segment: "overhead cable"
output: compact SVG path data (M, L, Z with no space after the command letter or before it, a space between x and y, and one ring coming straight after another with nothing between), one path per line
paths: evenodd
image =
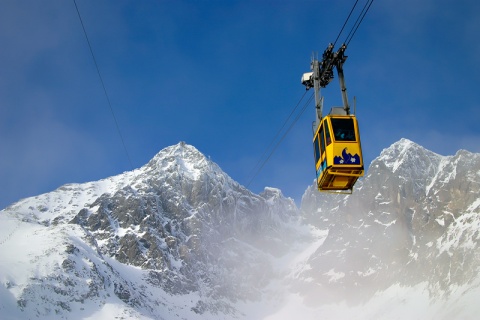
M304 112L312 100L313 96L313 93L296 116L295 118L288 128L281 137L279 141L277 141L268 155L261 163L261 164L246 186L248 188L272 156L276 150L296 123ZM307 93L304 93L304 94L297 105L294 109L290 115L287 120L277 134L276 138L280 132L288 121L293 113L296 109L305 95ZM273 143L275 139L273 139L272 142ZM256 166L257 168L258 166L258 162Z
M277 140L280 134L287 124L306 94L306 92L299 101L286 120L262 155L252 171L255 172L249 181L246 186L248 188L253 181L261 171L278 147L296 123L305 110L313 97L313 93L288 128L277 142ZM362 10L357 18L345 40L344 44L348 46L370 8L374 0L367 0ZM356 7L358 0L356 0L345 21L332 47L334 47L340 37L352 14Z
M94 64L103 89L104 94L107 100L108 106L116 126L117 131L122 143L125 152L129 163L132 170L134 169L132 161L128 151L122 134L116 117L113 108L102 77L90 42L79 10L77 5L76 0L73 0L80 22L87 42Z
M281 127L277 132L273 139L272 139L270 143L265 149L265 150L256 164L253 168L250 173L250 175L253 175L265 159L266 156L268 152L271 148L290 119L304 98L307 92L306 90L305 92L295 106Z
M346 40L344 42L347 46L353 38L355 34L363 20L365 16L369 10L374 0L367 0L362 10L354 24L354 25L347 36Z
M351 10L342 27L335 41L333 46L335 46L346 25L357 4L358 2L358 0L356 0L356 1Z

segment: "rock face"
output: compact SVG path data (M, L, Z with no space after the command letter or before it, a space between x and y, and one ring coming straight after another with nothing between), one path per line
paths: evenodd
M209 161L194 147L181 143L173 147L163 150L133 176L132 186L127 186L111 194L105 193L79 212L70 222L81 226L102 243L97 245L100 253L114 258L119 262L150 270L156 281L160 281L165 291L176 294L209 289L208 294L247 299L252 295L248 288L267 282L261 279L252 282L242 278L246 270L237 270L256 265L260 270L264 259L256 257L242 261L229 260L226 251L234 253L243 245L250 244L262 248L269 243L259 242L277 231L297 215L297 210L292 200L285 199L277 189L267 189L261 195L255 195L231 179L215 164ZM279 246L284 242L276 236ZM237 280L232 275L243 275ZM202 282L210 286L201 287Z
M380 295L402 288L411 293L420 285L429 292L428 306L433 301L445 301L454 296L447 311L457 315L462 306L476 299L480 284L478 273L480 265L480 155L461 150L456 155L444 157L433 153L408 140L403 139L384 150L372 163L366 176L358 182L352 195L320 194L313 185L306 190L299 209L277 189L267 188L257 195L242 187L192 146L182 143L163 149L146 165L136 170L95 182L66 185L52 192L19 201L0 212L0 311L3 318L51 318L231 319L291 318L289 308L285 317L278 312L292 300L308 310L309 319L358 317L358 310ZM312 312L316 308L346 301L353 311L348 314ZM364 319L381 318L381 310L366 315ZM398 304L403 304L408 297L401 297ZM394 306L379 305L384 310ZM478 308L467 315L478 314Z
M379 157L373 161L364 179L358 183L353 194L349 196L322 194L310 187L303 196L302 210L306 220L329 232L325 242L309 260L311 269L304 271L300 278L309 279L302 284L308 287L314 286L330 293L324 301L348 296L351 302L367 300L376 292L397 283L403 286L411 286L427 281L431 295L448 296L451 289L465 284L474 279L480 265L479 243L480 207L480 155L461 150L456 155L444 157L433 153L406 139L402 139L383 151Z
M47 307L38 312L32 302L39 299L40 290L32 289L39 284L43 288L50 285L49 277L57 277L56 281L62 284L60 289L56 288L52 290L70 298L66 299L55 298L62 302L55 312L69 311L75 302L93 298L97 299L113 294L128 305L155 315L154 305L162 304L162 299L155 299L152 290L144 289L149 286L171 295L186 295L193 292L200 296L191 309L198 314L206 312L236 313L235 309L230 305L232 301L258 299L262 288L268 283L272 268L268 255L279 255L286 252L292 234L288 232L289 222L298 220L298 211L292 199L285 198L278 189L268 188L259 195L255 195L233 180L192 146L181 143L160 151L145 167L104 180L81 185L67 185L51 193L19 202L6 209L4 213L34 223L43 225L45 229L63 230L66 235L60 248L53 249L64 259L56 269L31 283L25 283L17 300L21 309L48 315ZM117 263L134 267L141 276L139 283L131 282L118 271ZM76 240L71 242L68 236ZM90 256L93 251L95 259Z

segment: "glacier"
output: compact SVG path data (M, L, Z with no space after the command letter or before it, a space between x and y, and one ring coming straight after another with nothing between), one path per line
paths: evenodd
M95 182L65 185L52 192L21 200L0 211L0 310L3 319L33 318L48 319L88 319L111 318L140 319L314 319L447 319L454 318L473 319L480 310L474 300L479 294L480 188L480 155L461 150L451 157L438 155L407 139L402 139L383 151L371 164L366 176L358 182L352 195L319 194L313 183L306 189L299 208L277 188L267 187L259 194L253 193L232 179L215 164L194 147L183 142L163 149L143 167Z

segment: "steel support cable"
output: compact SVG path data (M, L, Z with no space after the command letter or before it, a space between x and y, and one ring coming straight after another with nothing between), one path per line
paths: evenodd
M293 121L277 143L275 145L271 151L268 156L262 163L254 175L247 184L246 187L248 188L261 171L266 164L272 156L278 147L285 138L301 116L305 111L307 107L312 100L313 96L313 92L312 94L308 100L297 115Z
M346 25L357 4L358 2L358 0L356 0L356 1L351 10L342 27L333 45L335 47L336 44Z
M271 141L269 145L268 145L256 164L251 171L249 175L252 176L253 174L258 168L264 159L267 153L275 142L279 136L280 134L287 124L292 116L294 114L301 102L304 98L307 92L306 90L305 92L295 106L281 127L277 132L273 139Z
M355 34L363 20L365 16L369 10L374 0L367 0L361 12L357 18L354 25L347 36L347 37L344 43L348 46L348 45L353 38Z
M122 143L125 152L129 163L132 170L134 170L134 168L122 134L116 117L109 97L102 77L91 45L88 36L79 10L77 5L76 0L73 0L80 22L87 42L94 64L104 92L110 111L115 123L117 131Z
M248 188L261 171L281 143L299 119L306 109L306 108L311 101L314 95L312 94L283 135L279 141L275 144L273 148L268 155L268 157L262 161L268 149L269 149L285 126L288 121L293 114L300 103L303 99L306 93L305 93L297 104L297 105L291 113L266 150L252 171L259 166L260 162L261 165L247 184L246 187ZM349 33L344 43L348 46L353 37L358 29L374 0L367 0L367 1ZM338 35L333 45L334 47L344 29L346 25L358 2L358 0L356 1L351 10Z

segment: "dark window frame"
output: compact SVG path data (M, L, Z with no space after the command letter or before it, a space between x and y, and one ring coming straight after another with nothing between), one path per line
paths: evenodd
M325 120L324 122L325 126L326 140L326 146L329 146L332 142L331 135L330 137L330 132L329 128L328 121Z
M319 149L320 147L318 139L319 138L319 134L317 133L314 140L314 150L315 164L317 164L320 159L320 151Z
M324 126L322 125L319 132L320 140L320 150L321 158L325 152L325 143L324 130Z
M356 136L354 118L331 118L330 120L332 125L332 129L335 141L348 142L354 142L358 140Z

